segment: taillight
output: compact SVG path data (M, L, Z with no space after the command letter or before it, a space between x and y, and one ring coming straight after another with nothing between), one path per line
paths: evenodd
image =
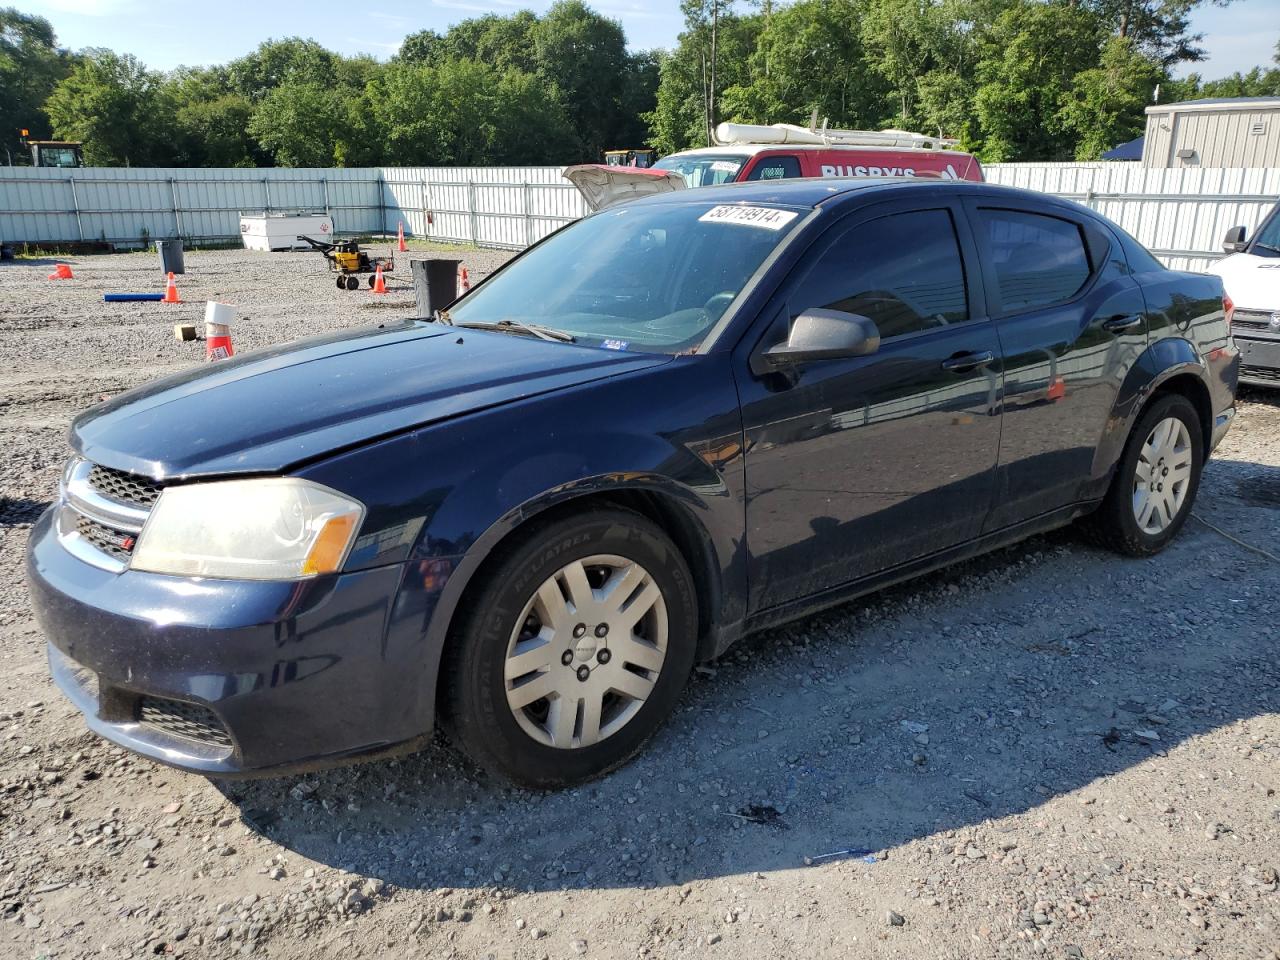
M1231 332L1234 310L1234 304L1230 297L1224 293L1223 300L1223 306L1226 324L1228 332Z

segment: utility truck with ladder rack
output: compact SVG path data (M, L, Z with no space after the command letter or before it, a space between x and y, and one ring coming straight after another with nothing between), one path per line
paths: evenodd
M983 181L981 164L970 154L952 149L957 141L900 130L871 131L827 129L814 121L809 127L789 124L762 125L721 123L714 129L714 146L684 151L664 157L648 169L583 165L568 168L564 175L576 185L594 210L646 194L734 182L811 177L899 177Z

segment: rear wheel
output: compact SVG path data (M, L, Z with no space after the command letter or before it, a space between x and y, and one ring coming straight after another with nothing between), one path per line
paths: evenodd
M354 291L358 289L360 284L358 275L348 275L345 279L345 283L347 291Z
M1085 528L1099 544L1129 555L1146 556L1160 551L1176 536L1192 510L1204 462L1203 430L1195 407L1182 395L1166 395L1153 402L1139 419L1130 436L1104 503L1084 521Z
M488 770L526 786L542 788L565 786L604 773L629 759L670 713L691 671L695 647L697 618L692 579L679 552L661 530L641 515L622 510L597 510L544 526L503 555L470 605L445 661L445 721L456 743Z

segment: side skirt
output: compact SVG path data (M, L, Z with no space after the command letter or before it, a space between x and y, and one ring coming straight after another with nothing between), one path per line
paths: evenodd
M1014 543L1035 535L1065 526L1095 508L1100 500L1068 506L941 551L816 594L759 611L747 619L741 636L808 616L837 605ZM717 655L729 647L731 641L723 644Z

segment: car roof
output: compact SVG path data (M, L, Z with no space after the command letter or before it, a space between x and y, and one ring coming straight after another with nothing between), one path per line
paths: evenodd
M839 144L772 143L764 144L732 143L719 146L696 148L679 151L660 158L659 162L678 157L704 157L713 158L736 157L749 157L766 151L787 153L825 151L849 152L854 151L901 155L905 154L934 156L939 155L970 158L970 154L958 150L928 149L879 145Z
M958 192L988 196L997 195L1024 204L1065 208L1096 215L1074 202L1035 191L983 182L903 177L861 177L849 178L815 177L738 182L679 190L627 201L626 205L701 203L707 202L782 205L804 208L816 208L822 204L841 205L858 197L883 196L903 191L954 194Z

